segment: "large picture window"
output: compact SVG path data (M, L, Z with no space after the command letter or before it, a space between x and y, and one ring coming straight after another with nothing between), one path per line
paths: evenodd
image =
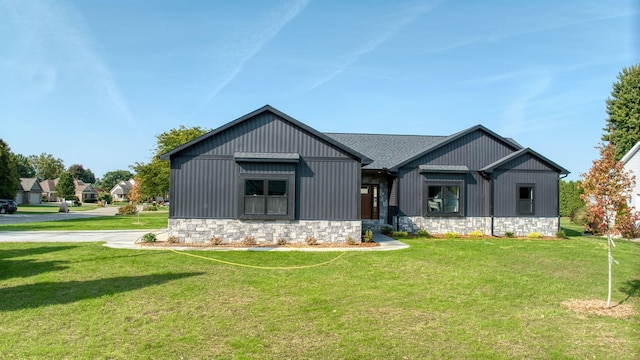
M252 218L259 219L292 219L294 214L293 203L294 191L293 180L293 176L282 175L260 176L244 174L241 177L242 187L240 209L240 217L248 219Z
M428 183L425 186L425 197L424 212L425 216L462 216L463 198L462 183L448 183L444 184Z
M517 184L517 211L518 215L533 215L534 213L535 207L534 186L530 184Z

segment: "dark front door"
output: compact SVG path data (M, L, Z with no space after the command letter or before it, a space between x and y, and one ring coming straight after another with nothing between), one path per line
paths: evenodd
M375 184L368 185L361 185L361 219L379 219L378 203L379 189L379 185Z

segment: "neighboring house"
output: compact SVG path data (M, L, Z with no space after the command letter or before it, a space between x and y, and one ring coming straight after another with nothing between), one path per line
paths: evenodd
M55 186L57 182L57 179L53 180L52 179L48 179L40 182L40 186L42 189L42 197L44 201L50 202L54 202L58 201L56 194Z
M96 202L97 200L98 192L93 188L92 184L86 183L80 180L74 179L74 188L75 194L81 202ZM40 182L40 186L42 189L42 197L46 199L46 201L51 202L57 202L61 200L57 197L55 187L57 185L59 178L51 180L45 180Z
M42 199L42 189L39 183L36 178L20 178L20 180L17 194L16 195L16 204L40 204Z
M254 237L261 243L274 243L281 237L292 243L303 242L310 235L323 242L343 242L350 237L358 241L363 227L381 227L388 224L397 229L412 232L423 229L433 233L456 231L463 234L480 229L484 234L501 235L508 231L522 236L534 231L553 237L559 229L559 177L567 175L568 171L532 150L479 125L449 136L345 134L322 133L267 105L160 156L171 163L169 234L187 242L206 242L213 236L222 236L226 242L238 242L247 237Z
M130 179L126 181L121 181L117 184L110 190L110 194L112 195L113 201L128 201L128 195L135 183L135 179Z
M89 183L84 183L82 180L74 179L75 194L82 203L93 203L97 201L98 193L93 187L93 185Z
M624 165L624 169L629 172L636 177L636 184L632 190L632 194L629 203L629 205L634 207L638 210L640 206L640 141L632 147L628 153L624 155L621 161Z

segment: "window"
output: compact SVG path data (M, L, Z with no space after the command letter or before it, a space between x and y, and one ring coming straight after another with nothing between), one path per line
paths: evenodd
M266 176L259 178L255 175L242 174L241 178L242 186L240 209L240 217L248 219L250 218L259 219L292 219L294 214L293 203L293 195L294 191L293 180L293 176L284 175L280 176L276 175Z
M518 184L517 187L517 215L534 215L534 186L529 184Z
M426 184L426 202L424 208L425 216L462 216L462 183L453 183L451 184Z

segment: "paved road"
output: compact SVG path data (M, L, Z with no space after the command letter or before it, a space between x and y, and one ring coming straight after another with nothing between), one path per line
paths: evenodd
M64 213L50 213L38 214L22 213L18 212L13 214L0 214L0 224L13 224L33 222L52 221L71 219L86 218L102 216L112 216L116 214L119 209L116 207L106 207L102 208L98 208L94 210L74 212Z

